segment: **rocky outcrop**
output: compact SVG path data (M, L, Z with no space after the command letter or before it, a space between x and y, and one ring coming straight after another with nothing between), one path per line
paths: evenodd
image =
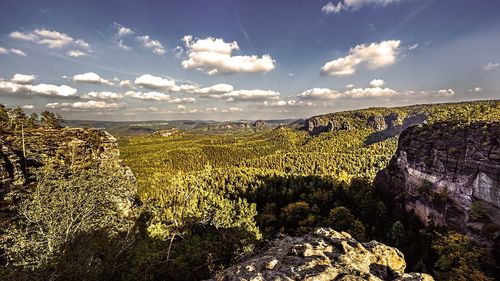
M425 124L427 119L427 115L423 113L412 113L407 116L403 119L398 113L391 113L385 116L377 115L379 116L370 116L367 121L367 125L373 128L376 132L368 136L364 143L368 145L399 135L405 129L411 126L421 124Z
M120 155L116 138L104 131L93 129L69 128L61 129L36 129L25 132L24 137L25 158L23 155L23 150L22 137L15 134L7 134L0 136L0 188L5 188L11 185L17 186L21 186L27 183L27 174L30 167L42 165L52 160L63 161L69 166L75 167L88 165L94 161L116 165L122 165L118 155ZM131 170L127 174L132 175Z
M5 142L0 138L0 189L10 185L23 185L26 181L26 177L24 164L22 160L22 154L20 157L19 152L13 150L11 146Z
M375 181L378 188L397 197L406 210L412 212L426 225L430 225L452 229L468 234L476 240L499 248L500 224L500 124L479 122L471 124L449 124L439 123L431 125L415 126L408 128L400 135L398 148L396 154L390 162L389 166L378 174Z
M256 128L266 128L270 126L263 120L258 120L254 122L253 126Z
M304 121L303 129L308 131L310 134L315 135L325 132L328 132L340 130L351 130L352 128L351 124L346 120L341 120L333 118L323 118L319 116L315 116L317 117L312 117Z
M348 233L335 231L331 229L320 228L302 237L294 237L284 236L270 242L256 251L244 261L219 273L214 279L218 281L247 280L352 280L430 280L434 280L430 275L419 273L404 273L406 265L403 254L399 250L374 241L366 243L360 243L351 237Z
M373 115L368 118L367 121L368 126L372 127L374 130L378 131L385 130L387 127L387 125L385 121L383 116L377 115L378 116Z

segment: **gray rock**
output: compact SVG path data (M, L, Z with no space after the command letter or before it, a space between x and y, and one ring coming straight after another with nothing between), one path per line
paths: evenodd
M367 243L360 243L351 237L348 233L335 231L329 228L321 228L301 237L293 237L285 236L269 242L266 246L256 251L239 264L224 270L213 278L218 281L247 280L409 280L433 280L431 276L418 273L404 274L406 265L403 254L399 250L375 241ZM422 276L428 279L417 279Z

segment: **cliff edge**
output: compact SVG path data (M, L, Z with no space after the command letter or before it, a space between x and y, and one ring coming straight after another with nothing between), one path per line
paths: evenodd
M239 264L224 270L217 275L214 279L218 281L247 280L337 280L372 280L427 281L434 280L430 275L419 273L404 273L406 265L403 254L396 248L389 247L376 241L365 243L360 243L351 237L348 233L335 231L329 228L320 228L301 237L294 237L284 236L269 242Z
M375 180L376 186L394 198L406 211L413 212L425 225L429 225L457 230L470 236L477 241L493 247L498 253L500 248L500 122L477 122L472 124L448 123L438 123L430 125L414 126L407 129L400 135L397 152L390 162L387 168L379 172Z

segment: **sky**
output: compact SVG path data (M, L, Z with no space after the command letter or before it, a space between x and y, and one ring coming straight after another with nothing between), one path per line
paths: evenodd
M191 119L218 120L302 118L325 113L379 106L388 107L413 104L451 102L500 98L500 0L253 0L87 1L14 1L0 0L0 103L11 107L20 106L28 113L46 110L60 113L67 119L104 120L118 121Z

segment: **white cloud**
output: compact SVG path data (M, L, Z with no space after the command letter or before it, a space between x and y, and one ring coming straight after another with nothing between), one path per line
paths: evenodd
M384 84L384 80L380 79L375 79L371 81L370 84L371 87L382 87Z
M332 2L328 2L327 4L322 7L322 12L326 14L336 13L334 14L336 14L343 10L357 10L363 6L368 5L372 5L385 6L391 3L397 2L401 0L343 0L334 5Z
M123 80L119 82L119 86L123 88L130 88L130 89L134 88L134 87L131 81L129 80Z
M413 50L418 48L419 44L413 44L407 47L408 49L409 50Z
M27 57L26 56L28 55L22 51L17 49L11 48L10 51L11 52L19 56Z
M8 50L2 47L0 47L0 55L3 54L8 54Z
M357 98L376 97L387 97L394 96L398 94L396 91L389 88L373 87L369 88L355 88L347 91L343 94L345 95L352 98Z
M267 101L266 101L262 104L267 107L290 107L307 106L311 106L315 105L311 102L298 101L293 99L289 99L291 100L281 100L269 102Z
M453 96L455 93L456 92L452 89L441 89L443 90L439 90L435 92L438 96Z
M90 92L88 93L81 98L86 99L122 99L123 97L123 95L119 93L109 92Z
M130 28L124 26L120 24L116 24L117 30L117 36L119 37L123 37L129 35L134 34L134 31Z
M227 84L217 84L208 87L200 88L194 92L198 94L210 96L219 95L223 94L228 93L234 90L234 86Z
M24 85L8 81L0 80L0 93L12 94L19 93L27 93L30 91L29 90L26 85Z
M350 89L355 87L355 85L353 84L349 84L344 87Z
M314 88L305 91L299 94L298 95L299 98L306 100L333 100L338 98L342 96L342 94L335 90L326 88Z
M327 4L323 6L321 10L322 10L323 13L328 14L335 13L339 13L344 7L342 2L338 2L336 5L331 2L328 2Z
M237 107L229 107L229 108L221 110L223 112L242 112L244 111L243 108Z
M79 47L87 50L90 50L90 45L86 42L81 39L77 39L79 40L74 41L74 44Z
M37 94L42 96L55 97L72 98L76 98L77 90L73 88L66 85L57 86L57 85L46 84L42 84L34 85L24 84L17 82L14 79L10 81L5 81L0 79L0 93L13 94ZM17 78L20 80L23 78L19 76ZM26 76L24 79L27 80Z
M89 72L87 73L74 75L72 78L73 81L83 83L100 84L104 84L113 85L113 83L107 80L102 78L97 74L93 72Z
M342 92L333 89L323 88L316 88L310 89L298 94L297 97L302 100L319 101L329 101L341 99L379 98L399 97L404 98L443 97L453 96L456 92L452 89L444 89L433 91L398 91L388 88L382 88L384 81L380 79L375 79L370 82L370 87L366 88L359 88L347 87L348 89Z
M224 39L209 37L202 39L194 38L187 34L183 39L186 49L187 59L182 62L182 66L187 69L196 69L210 74L231 73L265 73L275 69L275 60L271 56L266 54L261 57L255 55L233 56L233 52L240 50L236 41L230 42L224 42Z
M75 57L76 58L84 56L88 56L88 54L79 50L73 50L69 51L65 54L71 57Z
M128 46L123 43L123 39L119 39L117 43L118 47L122 49L127 51L131 51L132 49L132 48Z
M489 62L485 65L482 65L482 69L485 71L489 71L500 66L499 65L498 63Z
M367 65L370 69L375 69L395 63L397 55L399 50L400 42L399 40L390 40L377 43L372 43L368 45L364 44L357 45L349 50L348 55L326 63L321 69L321 73L332 76L337 76L350 75L355 73L359 65L363 63Z
M103 101L96 101L93 100L84 102L64 103L48 103L45 107L53 109L72 110L70 109L77 110L115 110L125 108L127 104L121 103L110 103Z
M85 50L91 52L91 47L88 43L81 39L75 39L68 35L64 33L56 31L45 29L36 29L30 32L26 32L14 31L9 34L9 37L18 40L26 41L36 43L34 44L44 45L52 49L60 49L68 45L73 45L77 47ZM67 55L75 57L81 56L81 52L77 50L66 53Z
M12 79L10 81L15 83L24 84L30 83L36 80L38 76L34 75L14 74Z
M29 85L27 86L28 88L31 92L43 95L51 96L68 97L72 97L76 95L77 91L77 89L64 85L59 86L47 84L39 84L37 85L33 85L35 86Z
M483 90L483 89L479 87L475 87L466 91L469 92L482 92Z
M34 106L32 105L24 105L20 107L24 109L28 109L31 110L29 109L34 109Z
M174 104L195 103L196 99L191 97L179 98L174 98L167 94L166 94L159 92L141 92L129 91L125 93L125 96L132 98L144 100L149 100L162 101Z
M147 88L154 89L168 90L175 86L175 81L173 80L147 74L145 74L135 79L134 83L139 86Z
M73 43L74 39L66 34L61 32L53 31L45 29L36 29L32 32L24 33L17 31L11 32L9 35L11 38L25 41L29 41L33 42L37 44L46 45L50 48L61 48L69 44Z
M143 36L138 36L137 39L139 41L146 47L152 49L154 53L158 55L162 55L166 52L162 44L157 40L155 40L151 39L149 35L145 35Z
M166 101L170 101L172 98L170 95L158 92L139 92L129 91L125 93L125 96L132 98L146 100Z
M196 99L191 97L185 97L183 98L174 98L167 102L171 103L176 104L193 103L196 102Z
M252 101L250 102L266 101L279 100L280 93L274 91L266 90L236 90L238 91L233 91L222 95L223 98L227 98L227 101L234 102L232 101L239 102L245 102Z

